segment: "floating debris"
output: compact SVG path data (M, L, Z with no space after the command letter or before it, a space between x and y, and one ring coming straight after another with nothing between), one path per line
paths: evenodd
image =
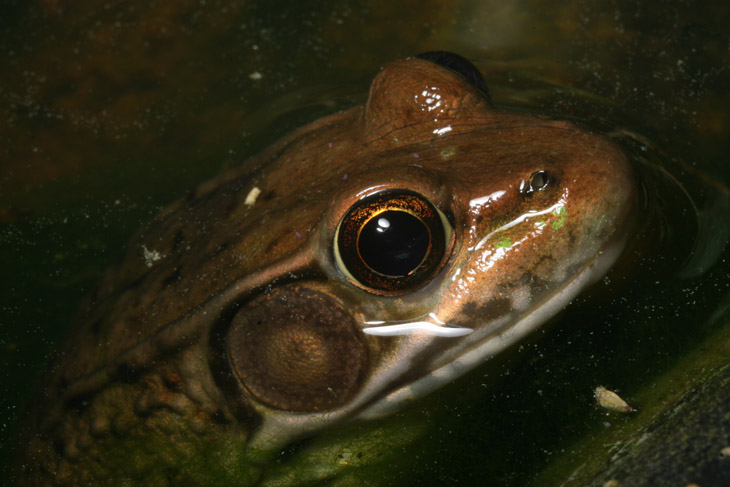
M156 250L152 250L148 249L145 245L142 245L143 259L147 267L152 267L154 263L160 260L164 257L163 254Z
M254 205L256 200L262 191L257 187L253 187L248 194L245 199L244 204L249 206L253 206Z
M619 412L631 412L635 410L613 391L608 390L602 386L598 386L594 391L594 396L598 405L606 409L607 409Z
M730 459L730 446L721 448L720 455L723 458Z
M606 481L603 485L603 487L618 487L620 486L620 482L619 481L615 479L613 479Z

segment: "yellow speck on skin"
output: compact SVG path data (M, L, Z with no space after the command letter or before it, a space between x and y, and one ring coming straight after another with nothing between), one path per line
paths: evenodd
M629 405L619 396L615 392L608 390L602 386L598 386L594 391L594 396L598 405L606 409L624 413L633 411L634 409Z
M441 152L441 156L443 160L447 160L453 157L456 153L456 149L453 147L447 147L449 148L444 148Z
M256 203L255 202L259 195L260 195L261 191L258 187L253 187L248 194L245 199L244 204L248 206L252 206Z

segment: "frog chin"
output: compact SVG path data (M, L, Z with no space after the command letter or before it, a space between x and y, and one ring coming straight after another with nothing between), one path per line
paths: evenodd
M535 306L517 315L509 313L471 330L467 328L452 328L452 335L433 330L434 324L428 321L404 323L405 327L399 335L399 344L389 360L384 360L350 403L334 411L311 413L291 413L280 411L261 411L264 419L250 441L251 447L270 449L280 448L292 440L347 421L376 419L403 409L407 405L457 378L518 342L559 312L587 286L601 278L619 257L625 245L625 238L607 245L550 296ZM416 331L420 326L424 332L420 333ZM418 369L426 371L419 375Z

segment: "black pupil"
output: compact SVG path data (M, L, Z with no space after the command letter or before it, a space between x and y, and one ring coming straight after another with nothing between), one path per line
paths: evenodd
M389 210L380 213L371 219L363 226L358 239L358 250L363 261L373 270L381 274L389 276L406 276L418 267L423 261L429 249L430 239L429 231L425 224L417 217L407 212L395 210Z

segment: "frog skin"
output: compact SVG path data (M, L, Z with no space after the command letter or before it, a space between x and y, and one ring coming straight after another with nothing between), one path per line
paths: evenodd
M93 485L115 478L122 485L192 485L218 481L238 485L255 485L265 469L264 452L276 452L296 438L311 436L340 424L388 415L457 377L525 337L568 304L585 287L604 275L625 247L636 206L638 181L628 159L610 140L567 122L493 108L477 69L456 55L441 53L391 62L374 77L366 104L320 119L292 133L246 163L200 186L189 197L168 207L133 239L121 261L108 272L84 304L37 403L21 476L25 485Z

